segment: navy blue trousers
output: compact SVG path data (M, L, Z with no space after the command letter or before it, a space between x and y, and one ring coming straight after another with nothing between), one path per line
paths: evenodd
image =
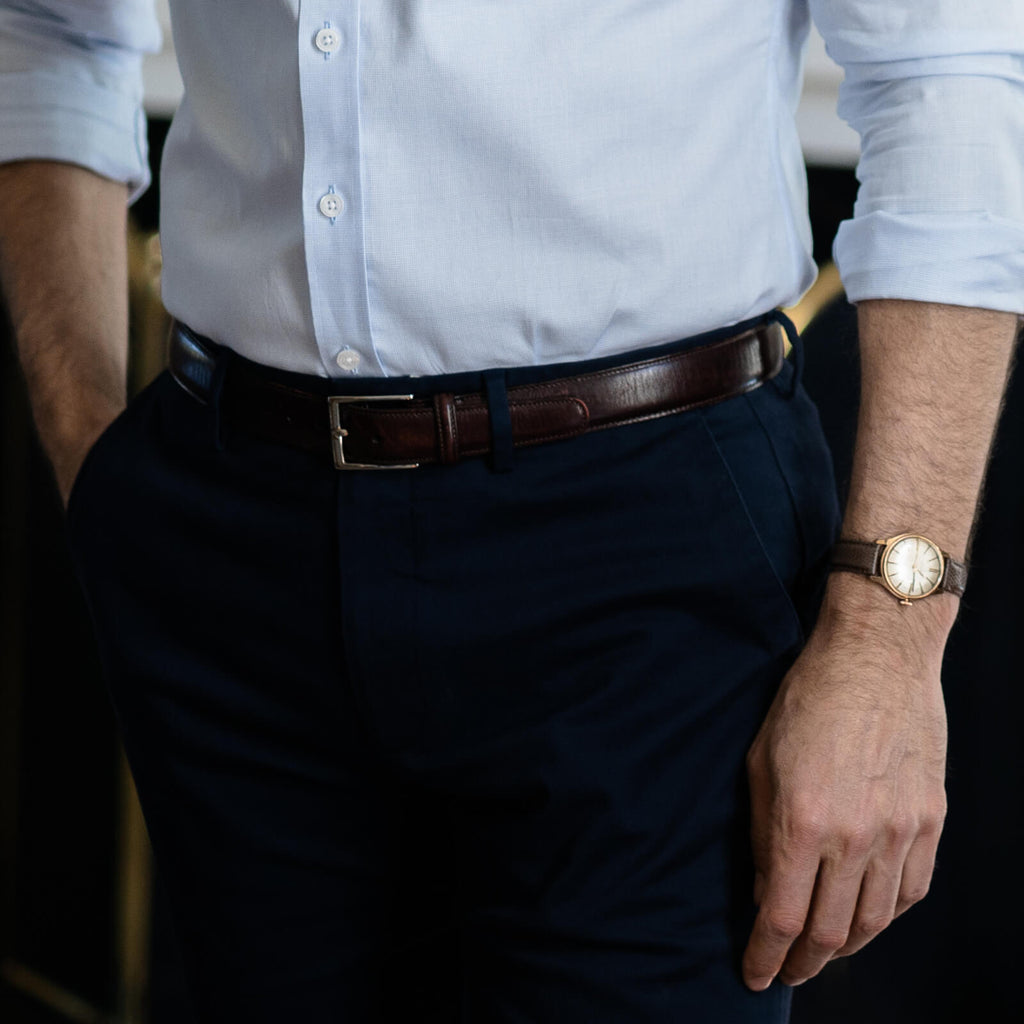
M763 1024L786 1021L790 994L780 983L758 996L743 987L738 964L754 913L743 761L777 685L801 645L838 523L831 464L814 409L787 364L780 377L748 395L695 411L517 451L508 466L482 458L410 471L338 473L325 459L255 439L162 376L107 430L86 460L70 501L69 531L181 948L198 1020L323 1024L413 1019L488 1024ZM377 390L460 391L474 375L384 382ZM509 382L559 373L550 369L510 371ZM363 393L373 382L337 382L337 392Z

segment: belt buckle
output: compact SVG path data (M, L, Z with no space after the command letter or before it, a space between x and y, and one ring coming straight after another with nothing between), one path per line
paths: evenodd
M419 463L401 464L368 464L348 462L345 458L343 439L350 433L341 425L341 405L361 402L388 401L411 401L414 396L410 394L403 395L362 395L328 396L332 449L335 468L339 470L397 470L418 468Z

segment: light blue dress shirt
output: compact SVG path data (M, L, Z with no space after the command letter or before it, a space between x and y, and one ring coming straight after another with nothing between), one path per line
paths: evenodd
M863 138L858 209L836 238L835 253L850 297L919 299L1024 312L1024 0L202 0L172 0L175 43L187 92L167 141L162 174L163 295L169 311L196 329L261 362L318 374L396 375L563 361L618 353L729 324L794 301L813 281L803 165L794 122L809 15L846 73L839 110ZM147 0L0 0L0 159L42 157L73 161L141 188L147 179L139 73L141 56L160 42Z

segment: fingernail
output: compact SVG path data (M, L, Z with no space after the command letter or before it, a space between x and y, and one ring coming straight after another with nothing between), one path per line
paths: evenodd
M774 976L768 976L770 977L752 980L749 984L750 988L758 992L766 990L772 983Z

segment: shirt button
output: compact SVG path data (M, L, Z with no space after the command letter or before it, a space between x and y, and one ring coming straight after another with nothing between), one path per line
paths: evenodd
M356 370L362 360L359 353L351 349L343 349L337 355L335 360L340 369L347 371L352 371Z
M318 204L319 211L327 218L333 219L340 215L344 207L344 202L341 196L336 193L330 192L321 197Z
M315 45L320 52L327 54L331 54L337 51L341 45L341 40L340 35L336 30L326 27L319 30L314 38Z

